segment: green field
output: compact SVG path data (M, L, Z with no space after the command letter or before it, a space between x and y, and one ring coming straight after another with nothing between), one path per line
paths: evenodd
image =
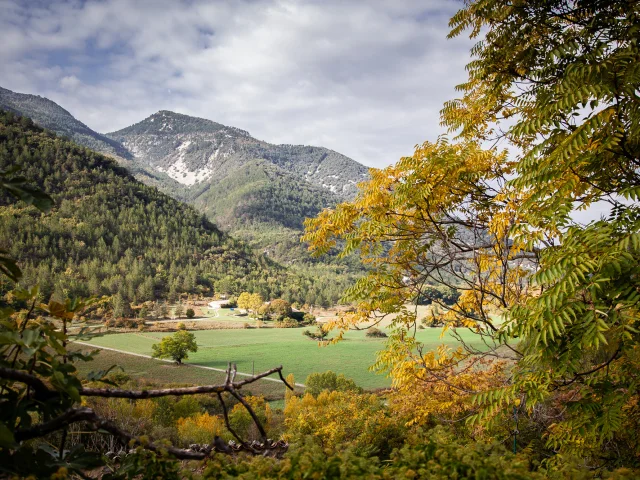
M129 377L136 381L138 388L143 388L148 385L161 386L169 386L220 384L224 382L224 373L193 367L189 365L179 366L171 363L129 355L124 355L120 353L107 350L103 350L91 362L76 362L75 365L81 377L86 378L90 371L106 370L113 365L119 365ZM242 390L244 394L262 395L269 400L283 399L285 389L283 385L275 382L265 381L259 381L247 386ZM88 352L92 348L71 344L72 349ZM300 393L303 389L297 389Z
M293 373L297 383L303 383L309 374L329 370L343 374L355 380L358 385L368 389L390 386L390 380L383 375L378 375L369 371L368 367L375 362L376 352L384 348L385 339L371 339L366 337L363 331L348 332L343 342L326 347L319 347L317 343L302 335L302 329L286 329L267 328L263 329L206 330L194 332L199 348L197 353L191 353L187 362L215 368L226 368L228 362L237 363L238 371L252 373L255 363L255 373L260 372L276 366L283 365L285 375ZM97 336L87 341L97 346L109 347L129 352L151 355L152 345L168 334L144 332L142 333L126 333ZM436 346L444 342L453 344L455 339L448 337L440 340L441 329L426 329L417 331L417 338L429 346ZM472 339L474 334L464 331L463 338Z

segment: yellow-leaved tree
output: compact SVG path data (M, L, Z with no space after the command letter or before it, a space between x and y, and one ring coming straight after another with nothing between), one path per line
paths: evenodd
M417 147L414 154L383 170L371 169L371 180L360 185L358 197L308 221L305 239L318 254L340 244L344 254L357 250L372 270L346 296L359 302L357 312L332 324L340 330L372 323L391 313L394 332L375 366L390 373L395 389L391 400L417 423L432 418L466 421L480 431L491 432L514 411L529 426L528 439L548 455L569 454L582 456L591 466L627 464L640 454L638 400L640 268L640 94L639 3L625 0L597 2L470 0L451 20L452 37L469 29L472 37L481 37L472 52L468 81L457 88L463 96L444 105L441 121L455 137L452 144L445 138ZM429 351L415 339L416 313L408 305L423 303L442 304L432 314L461 340L459 349L443 347ZM429 294L438 285L453 287L461 294L452 306ZM579 222L576 213L597 205L602 215Z
M359 301L356 313L341 318L331 325L342 333L348 328L377 323L389 317L393 331L386 349L380 353L375 368L390 372L395 390L391 400L404 410L412 424L434 414L452 419L469 410L472 395L503 383L504 360L519 358L520 353L499 333L500 315L523 300L530 288L525 279L536 262L536 253L523 250L507 236L511 228L518 220L520 195L505 184L514 167L503 152L483 149L474 140L450 144L445 137L434 143L426 143L418 147L414 154L383 170L370 170L371 180L361 185L355 200L324 211L316 218L308 221L305 239L317 253L322 253L335 246L338 240L344 241L343 256L359 249L362 260L370 267L369 273L347 292L348 298ZM415 305L431 303L431 319L444 325L444 331L459 338L460 346L454 349L443 346L435 351L427 351L414 336L418 320ZM444 285L461 293L453 304L448 304L432 290L436 285ZM476 336L459 336L460 328L471 330Z

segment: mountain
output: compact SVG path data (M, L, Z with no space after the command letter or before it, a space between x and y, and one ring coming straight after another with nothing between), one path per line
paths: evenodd
M49 129L78 143L101 153L130 160L131 155L121 144L92 130L74 117L66 110L54 102L46 98L34 95L18 93L0 87L0 109L13 112L30 118L41 127Z
M19 260L24 273L24 286L39 284L44 299L55 293L60 296L116 295L122 305L160 298L173 298L180 293L238 293L246 290L260 293L266 298L286 297L290 302L321 298L327 303L336 302L351 279L328 272L324 276L304 275L286 269L222 232L210 221L195 209L137 181L128 171L111 159L38 127L28 117L17 117L13 113L0 111L0 169L17 166L30 185L37 186L54 197L55 207L49 214L41 215L35 208L18 203L0 194L0 247ZM0 284L0 292L8 286Z
M174 198L191 204L226 231L241 239L280 262L288 263L318 263L309 257L304 246L299 241L304 219L355 195L356 184L368 177L368 169L352 159L326 148L296 145L275 145L253 138L247 131L208 120L163 110L127 128L103 135L92 130L54 102L39 96L17 93L0 88L0 108L29 117L36 123L91 149L114 158L141 182L158 189Z
M135 159L158 171L166 173L175 180L188 187L196 187L208 181L220 179L252 160L260 159L268 162L299 179L328 190L340 199L352 197L356 191L356 184L367 177L367 168L343 155L325 148L295 145L273 145L250 136L248 132L234 127L228 127L212 121L163 110L129 127L106 135L121 144L131 152Z
M369 169L345 156L322 147L287 145L273 145L254 138L245 130L227 126L204 119L163 110L132 126L106 135L132 152L132 164L144 171L168 176L181 186L161 181L155 184L162 190L192 204L227 231L281 262L292 263L311 261L299 239L305 218L314 216L324 208L333 206L345 199L352 198L356 191L356 184L367 178Z
M335 196L327 191L300 181L267 161L261 160L251 160L227 174L223 181L208 183L206 187L198 192L193 201L194 206L211 218L215 218L225 228L233 230L244 225L260 222L299 230L303 228L302 219L316 215L323 208L335 203Z

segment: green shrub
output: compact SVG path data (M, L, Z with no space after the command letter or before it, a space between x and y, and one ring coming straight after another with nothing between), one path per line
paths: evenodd
M291 318L287 317L286 316L283 320L275 322L275 326L278 328L295 328L300 326L300 324L295 320Z
M303 331L303 334L311 339L316 341L320 341L325 340L328 334L328 332L327 331L323 329L321 325L318 325L315 331L311 331L307 329L307 330Z
M186 317L189 319L191 319L195 317L195 312L192 308L188 308L186 311Z
M342 374L337 374L332 371L328 371L321 373L313 373L308 376L305 382L306 388L305 392L315 396L326 390L330 391L353 392L358 393L362 392L362 388L358 387L356 383L351 379L347 378Z
M311 435L306 437L289 451L283 460L260 457L246 458L236 462L230 462L221 456L213 457L202 474L204 479L243 479L262 478L266 479L297 478L401 479L460 480L521 480L550 478L530 470L528 458L523 455L512 455L501 445L476 442L467 444L456 441L451 434L444 434L437 428L422 435L413 443L408 443L392 452L388 460L383 461L376 456L370 456L364 452L360 454L352 448L338 449L334 454L327 454L326 449L316 443ZM555 478L588 478L581 475L576 477L568 475ZM378 436L385 442L384 433ZM634 478L629 476L616 478Z
M316 317L313 315L309 313L304 313L302 320L303 325L307 325L311 326L316 325Z
M367 330L366 336L370 338L386 338L388 335L384 332L377 328L373 327Z

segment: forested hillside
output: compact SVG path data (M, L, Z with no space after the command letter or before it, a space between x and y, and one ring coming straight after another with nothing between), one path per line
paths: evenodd
M310 292L326 301L337 301L345 286L332 274L315 278L290 273L264 256L254 254L248 246L229 237L197 211L137 181L114 161L35 126L31 120L3 112L0 116L0 169L20 167L19 173L51 195L57 203L52 213L44 217L32 207L16 205L1 208L0 246L20 261L24 274L22 285L39 284L44 298L54 293L61 295L116 295L130 302L138 302L159 298L173 298L180 293L234 293L246 290L260 293L266 298L285 297L292 301L305 301Z
M194 206L207 215L216 219L224 227L238 227L248 223L263 223L301 230L303 226L303 219L314 216L325 207L332 204L334 200L330 193L308 184L301 183L285 172L264 161L256 160L248 163L228 176L223 183L209 186L197 196Z
M39 125L45 128L50 129L61 135L65 136L80 144L99 152L125 159L131 159L130 153L117 142L94 131L74 117L66 110L56 103L46 98L34 95L18 93L0 87L0 109L15 112L33 119Z
M93 131L56 103L44 97L14 92L0 87L0 108L31 118L37 124L86 147L114 158L142 183L155 187L175 199L192 204L225 232L245 241L277 262L305 264L328 263L346 265L354 272L363 270L352 258L348 263L331 256L321 261L311 259L307 252L307 247L299 242L304 219L317 215L323 208L335 206L339 201L353 196L357 183L367 178L367 168L339 153L320 147L293 145L274 145L255 139L246 131L208 120L163 110L127 128L105 135Z

